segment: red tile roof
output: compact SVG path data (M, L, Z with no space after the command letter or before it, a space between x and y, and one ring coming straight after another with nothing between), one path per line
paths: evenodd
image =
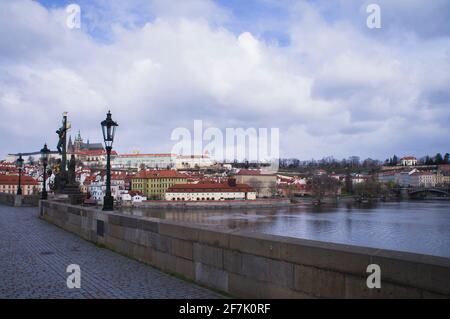
M172 170L143 170L139 172L134 176L132 178L150 179L167 178L183 178L187 179L188 177L187 175L179 173L178 171Z
M244 169L240 169L238 173L236 174L239 175L261 175L261 171L259 170Z
M0 171L11 172L13 172L18 171L17 167L14 166L0 165Z
M142 196L145 197L141 192L135 190L131 190L127 193L131 196L134 197L136 195Z
M202 158L209 159L209 155L180 155L179 154L178 159L198 159Z
M111 179L114 180L125 180L127 177L127 175L117 174L119 175L111 175Z
M19 176L17 175L0 175L0 185L17 185L18 183ZM24 185L39 185L39 182L30 176L21 176L21 184Z
M122 154L118 156L120 157L167 157L176 156L173 154L143 154L137 153L139 154Z
M96 176L86 176L86 177L83 184L85 185L89 185L90 184L93 182L95 182L96 178Z
M253 176L277 176L274 174L272 174L255 169L240 169L238 173L235 175Z
M70 153L68 151L68 154L80 155L85 156L97 156L106 155L106 150L79 150L81 151ZM118 155L116 151L112 150L111 153L111 155Z
M198 184L177 184L172 186L168 188L167 192L178 193L196 193L229 192L256 192L253 188L246 184L236 184L236 186L229 186L228 183L200 183Z

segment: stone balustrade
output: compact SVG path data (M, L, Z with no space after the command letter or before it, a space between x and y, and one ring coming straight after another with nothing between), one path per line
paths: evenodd
M213 227L190 225L178 222L153 218L123 215L118 212L106 212L96 209L49 201L41 201L40 214L43 219L55 224L88 240L166 271L237 297L248 298L444 298L450 297L450 259L416 254L290 238L243 231L219 230ZM375 263L381 267L381 288L368 289L366 282L368 275L367 266Z
M38 206L39 202L39 195L20 195L5 193L0 193L0 204L19 207L22 206Z

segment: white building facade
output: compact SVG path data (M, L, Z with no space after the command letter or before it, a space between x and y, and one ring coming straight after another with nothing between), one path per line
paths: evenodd
M231 186L226 183L211 183L209 184L178 184L174 185L167 190L165 194L165 200L170 201L212 201L235 200L256 200L256 191L248 185L242 184L236 184L235 186Z
M437 178L437 174L430 172L416 172L411 175L411 186L416 187L435 187L438 182Z
M175 168L178 169L197 169L210 167L215 165L216 163L215 161L211 159L208 155L192 155L188 156L182 155L180 155L176 157L175 164Z
M119 155L115 157L112 163L112 168L140 168L144 166L151 169L172 169L175 165L176 155L172 154L144 154L137 153L133 154L125 154Z
M88 190L91 196L91 198L97 201L97 203L102 204L103 202L106 191L106 183L105 181L101 179L97 179L96 181L91 183L88 187ZM115 200L119 199L121 194L119 186L115 185L111 185L111 194Z

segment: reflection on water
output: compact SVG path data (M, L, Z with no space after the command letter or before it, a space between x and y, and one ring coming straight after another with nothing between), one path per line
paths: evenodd
M335 206L312 207L308 204L303 204L293 207L262 209L255 208L249 209L218 210L220 209L191 211L143 209L134 209L125 213L140 216L147 216L180 221L188 223L213 225L225 229L243 229L256 232L323 241L405 251L450 257L450 202L444 201L405 201L403 202L379 203L368 205L342 204Z

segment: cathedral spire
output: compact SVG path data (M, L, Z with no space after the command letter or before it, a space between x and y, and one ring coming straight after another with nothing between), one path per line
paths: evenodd
M72 140L70 134L69 137L67 149L69 152L73 152L73 145Z
M73 147L75 152L79 152L82 148L83 144L83 142L80 131L79 129L78 132L74 142Z

